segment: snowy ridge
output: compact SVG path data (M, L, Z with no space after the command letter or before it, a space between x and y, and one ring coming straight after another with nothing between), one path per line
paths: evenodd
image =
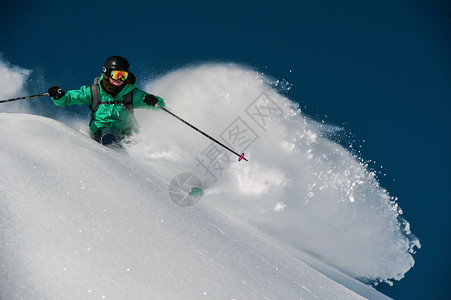
M1 149L0 162L2 177L0 184L0 243L1 247L0 266L0 299L34 298L39 299L302 299L362 299L362 297L331 280L292 256L253 235L227 218L202 203L190 209L183 209L173 204L167 197L167 184L124 154L100 146L88 137L53 120L35 116L1 113L0 118Z

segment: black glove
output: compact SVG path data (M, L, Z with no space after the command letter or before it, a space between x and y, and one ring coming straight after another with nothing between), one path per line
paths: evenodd
M65 95L65 93L61 88L57 86L54 86L50 88L49 87L48 92L49 96L56 100L59 99Z
M153 94L149 94L145 96L143 100L144 102L145 103L150 106L154 106L158 103L159 97L157 96L151 95Z

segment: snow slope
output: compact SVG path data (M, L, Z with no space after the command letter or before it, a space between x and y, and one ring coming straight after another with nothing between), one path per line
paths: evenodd
M1 171L0 190L0 299L225 299L362 299L358 295L326 277L292 256L257 237L215 210L201 203L188 209L179 207L169 200L167 191L168 183L124 153L117 152L99 145L83 134L51 119L23 114L0 113L0 167Z
M186 274L195 269L194 276L205 281L222 295L229 296L208 279L227 273L192 267L193 253L203 253L203 260L219 262L221 270L232 270L271 284L242 280L248 285L232 290L249 298L272 294L265 289L273 288L282 266L271 262L265 255L277 261L289 253L287 260L296 270L282 273L305 272L303 261L335 281L370 299L386 298L372 288L357 281L371 282L400 280L414 264L413 254L420 245L396 201L378 182L374 172L350 150L336 142L343 128L312 121L301 112L297 104L285 96L290 83L273 79L245 67L232 64L205 64L177 70L147 83L144 90L164 97L169 109L240 153L245 152L249 162L241 162L200 134L162 111L135 110L141 129L126 147L128 155L116 153L93 142L86 136L88 120L76 120L69 114L59 117L68 127L52 120L25 115L3 114L0 122L2 137L0 198L1 204L1 292L9 296L19 291L20 295L60 295L69 285L58 284L66 273L69 281L74 279L73 272L78 274L66 296L79 295L78 284L100 282L104 291L115 288L116 277L123 281L122 275L109 261L114 260L125 266L127 279L145 278L151 264L165 273L166 267L144 260L144 269L134 266L143 251L164 257L175 256L178 264L186 260L191 267L184 266L185 275L149 275L163 279L148 288L134 288L135 292L168 297L174 294L171 278L189 282L179 293L197 298L199 290L191 277L185 280ZM197 205L185 210L171 202L170 183L181 174L196 175L207 192ZM29 94L22 88L30 71L0 63L6 76L0 83L0 98L6 98ZM329 285L303 274L299 282L315 296L327 298L334 294ZM41 111L48 110L49 98L42 101L21 101L3 104L0 111L36 113L28 105L42 103ZM269 272L271 279L260 274L261 266L246 262L249 256L242 253L253 253L277 268ZM223 248L240 253L237 264L222 262ZM200 232L214 235L223 232L224 241L211 243ZM178 243L164 240L159 231L167 237L177 237ZM265 249L253 250L252 243L263 243ZM289 294L296 294L298 286L284 289ZM258 293L249 295L249 282ZM274 249L260 239L266 240L283 251ZM259 275L249 275L249 269L257 269ZM102 260L111 247L108 263ZM318 287L324 294L311 289L309 285ZM172 288L158 290L162 283ZM95 291L92 286L87 289L89 296ZM281 279L286 286L293 282ZM174 274L175 265L167 269ZM278 290L277 296L288 295ZM127 245L129 239L136 247Z

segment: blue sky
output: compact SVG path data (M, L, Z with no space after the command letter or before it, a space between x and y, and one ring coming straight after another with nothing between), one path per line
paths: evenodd
M377 161L371 165L380 172L379 180L399 202L415 234L419 236L422 247L415 256L416 265L395 287L381 287L383 292L397 299L442 298L451 291L442 282L451 266L447 252L450 242L448 212L450 208L450 154L451 42L451 3L447 1L378 1L373 3L358 1L264 1L255 2L210 1L191 3L176 1L153 3L146 1L76 1L67 3L56 1L19 1L3 4L0 34L2 60L33 71L28 87L30 93L44 93L51 85L59 85L64 89L74 89L91 83L93 78L99 74L104 60L111 55L122 55L128 58L138 79L150 79L187 65L213 61L243 64L278 79L285 79L293 85L287 96L301 105L305 112L321 120L342 126L351 131L358 144L362 145L362 158ZM40 108L45 116L63 112L44 99ZM74 108L68 111L82 115L89 115L87 108Z

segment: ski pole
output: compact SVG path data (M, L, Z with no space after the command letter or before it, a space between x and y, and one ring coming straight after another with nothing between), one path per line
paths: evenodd
M0 103L10 102L14 101L27 99L37 97L43 96L47 96L50 94L46 93L42 93L44 94L40 94L28 96L16 98L3 100L0 100Z
M207 134L189 123L176 115L165 108L157 104L157 106L169 114L173 116L179 120L197 131L210 139L223 147L239 157L239 161L243 160L248 161L244 156L244 153L240 154L236 152L217 140Z

